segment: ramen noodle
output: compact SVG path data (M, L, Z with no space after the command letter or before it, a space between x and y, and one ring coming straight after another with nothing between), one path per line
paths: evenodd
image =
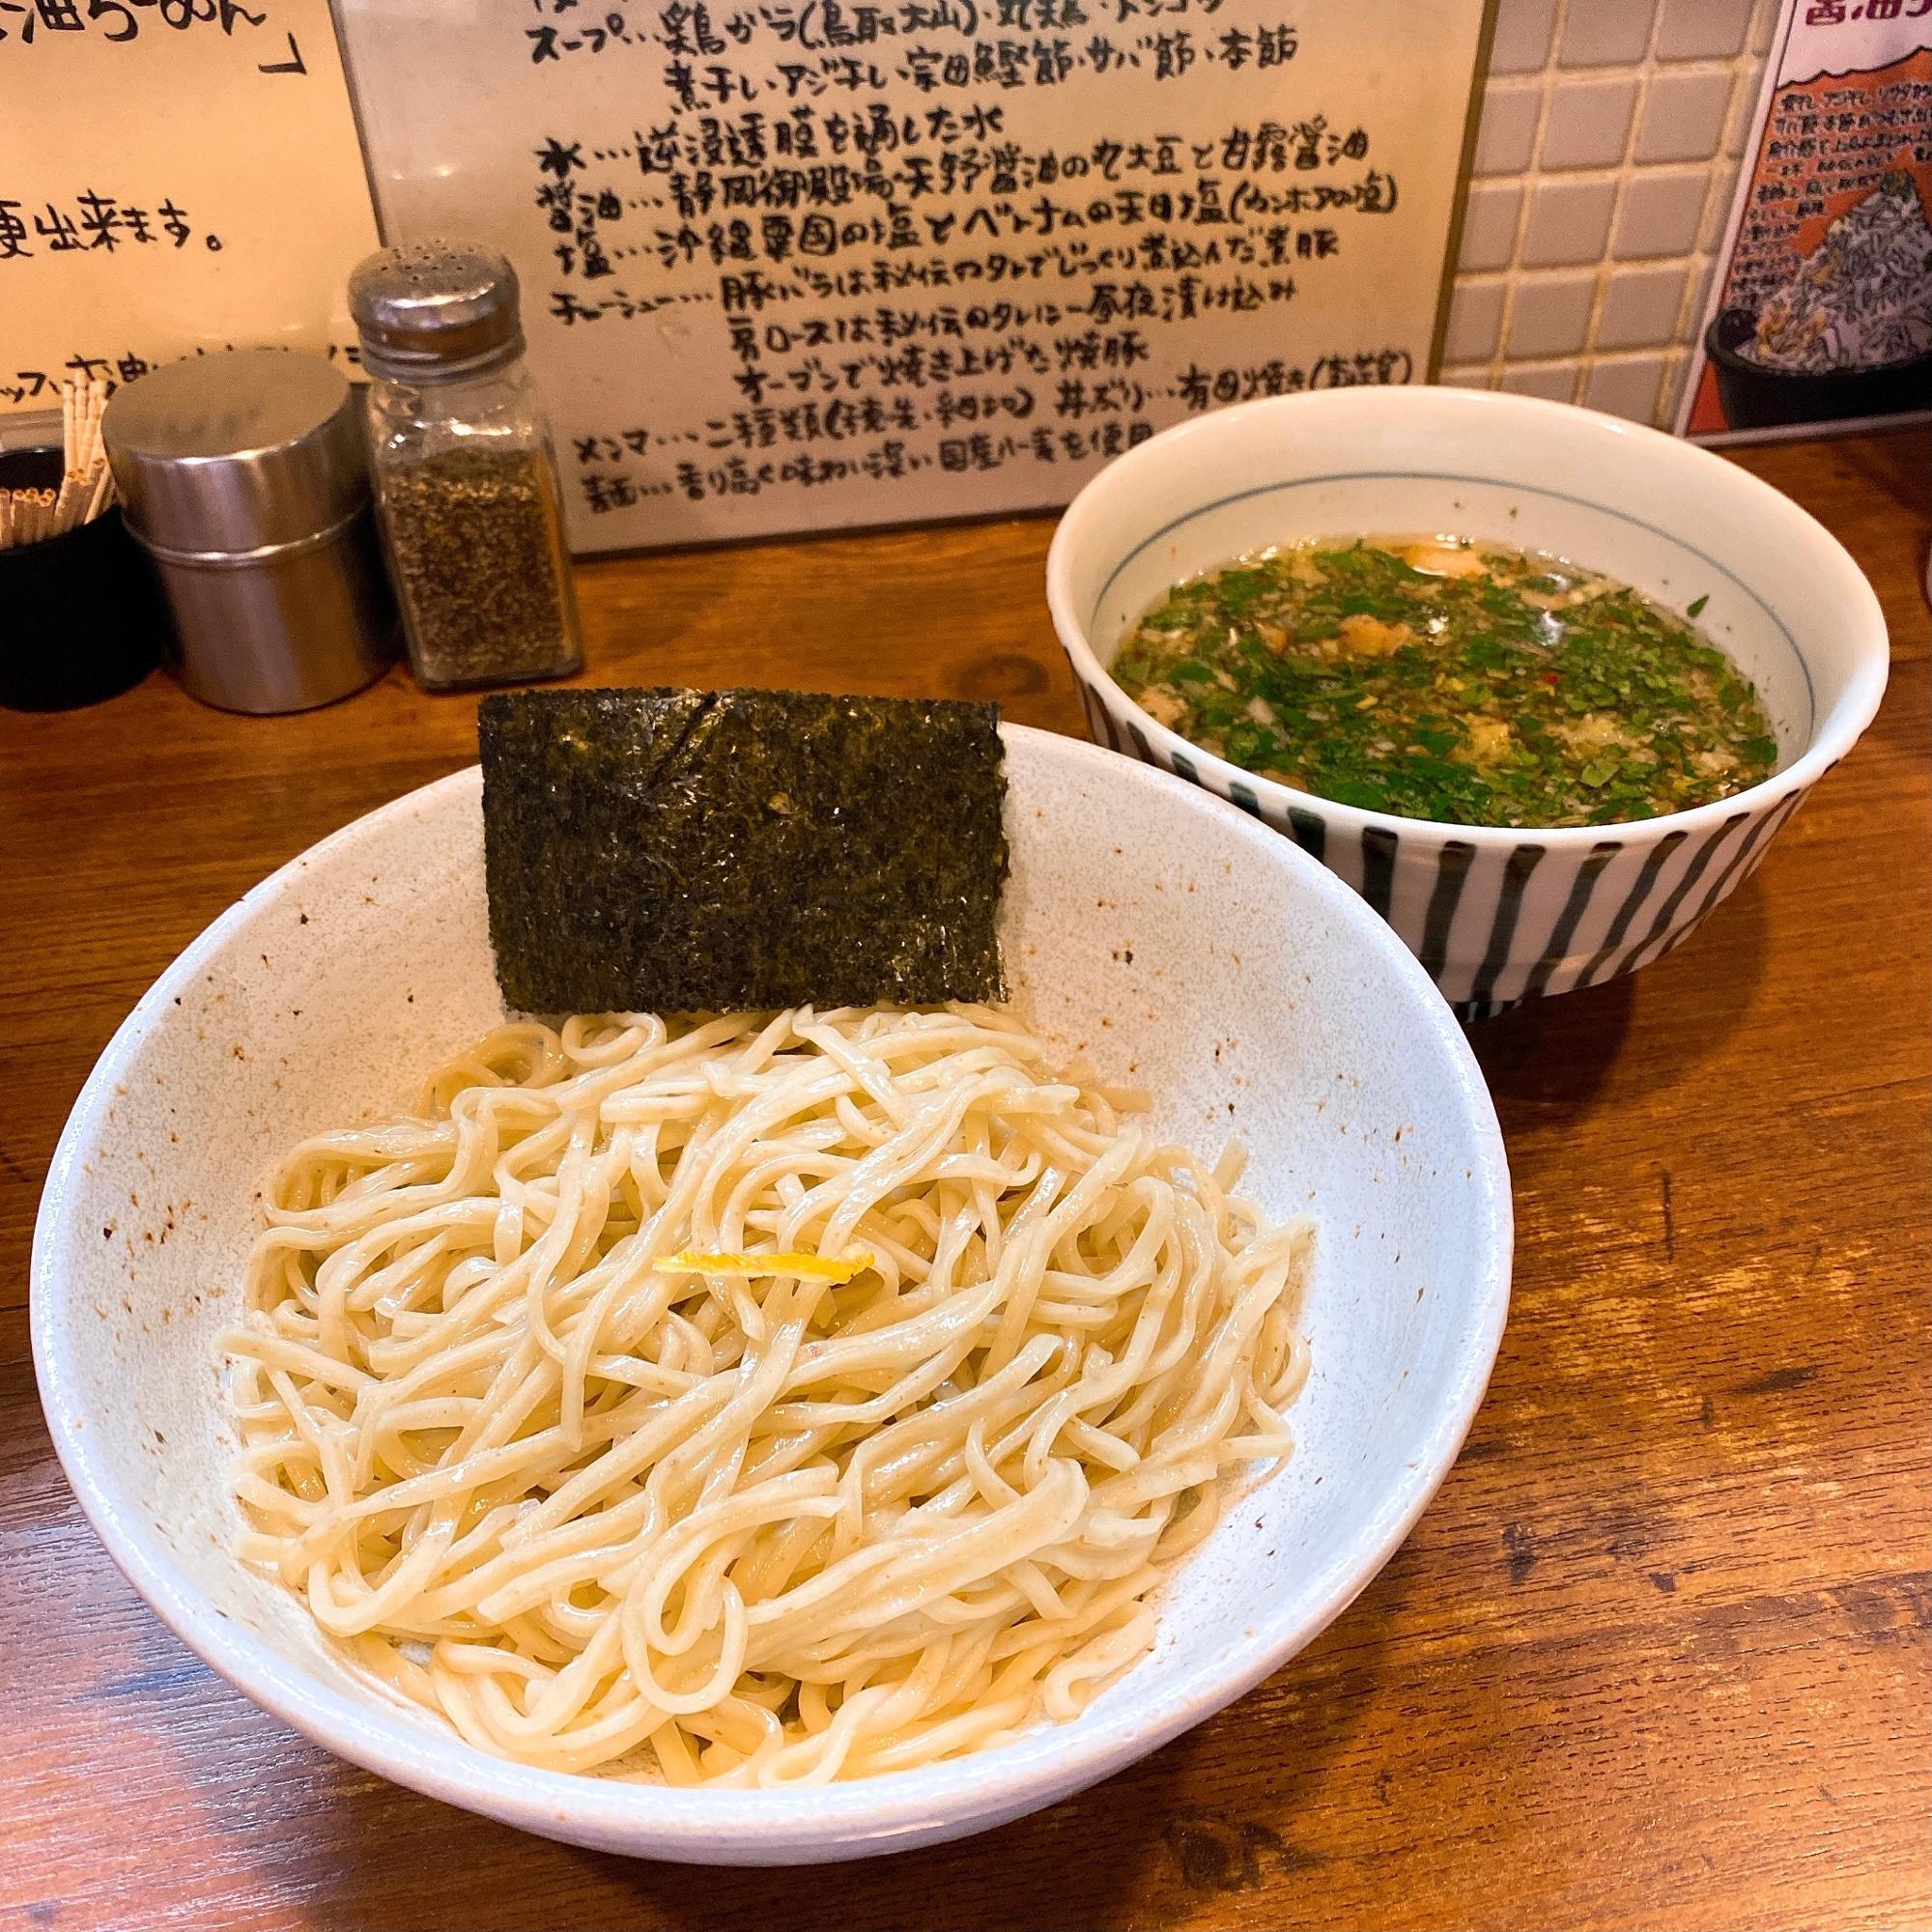
M242 1324L228 1333L247 1556L298 1592L323 1630L397 1692L440 1715L475 1747L532 1767L767 1789L919 1767L1076 1714L1153 1641L1152 1591L1212 1526L1237 1474L1290 1453L1286 1408L1308 1369L1297 1306L1312 1236L1306 1219L1274 1226L1232 1191L1238 1159L1209 1169L1150 1130L1137 1098L1060 1066L1042 1041L990 1008L750 1014L677 1024L640 1013L504 1026L432 1075L412 1116L319 1135L291 1150L270 1181Z

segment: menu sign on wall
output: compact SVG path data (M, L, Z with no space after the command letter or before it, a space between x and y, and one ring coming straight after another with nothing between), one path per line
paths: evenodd
M1787 0L1680 413L1679 431L1720 440L1932 412L1932 0Z
M374 216L327 0L0 0L0 412L59 408L60 382L72 375L126 382L159 360L231 345L276 345L338 354L355 341L343 296L348 270L377 242Z
M589 551L1061 504L1104 461L1176 421L1232 402L1330 386L1426 379L1482 19L1483 0L1366 0L1314 9L1277 0L554 0L456 10L394 0L342 0L340 14L386 233L395 240L447 232L499 246L519 268L532 364L557 420L572 542Z

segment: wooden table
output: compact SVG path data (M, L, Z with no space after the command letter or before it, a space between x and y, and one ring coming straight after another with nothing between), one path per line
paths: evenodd
M202 926L267 871L362 811L473 757L473 701L423 696L402 676L319 714L259 722L198 708L161 675L100 709L54 718L0 714L0 1922L39 1926L610 1927L903 1927L1918 1926L1932 1914L1928 1806L1927 964L1928 623L1921 586L1932 467L1922 435L1759 449L1741 458L1834 528L1877 584L1894 636L1895 678L1875 727L1699 939L1634 979L1536 1005L1476 1030L1515 1169L1519 1236L1514 1311L1488 1398L1461 1462L1406 1547L1330 1632L1241 1703L1097 1790L974 1841L810 1875L712 1872L627 1861L519 1835L339 1764L217 1682L141 1605L89 1533L54 1462L32 1382L26 1314L29 1230L57 1132L90 1065L140 991ZM1013 718L1076 733L1081 719L1040 594L1047 520L592 563L580 576L595 680L770 683L997 698Z

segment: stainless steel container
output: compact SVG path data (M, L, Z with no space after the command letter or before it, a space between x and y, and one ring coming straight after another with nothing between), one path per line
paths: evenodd
M277 350L241 350L192 357L156 369L114 393L102 416L102 432L128 529L156 562L176 633L171 667L191 695L217 707L250 713L286 713L330 702L373 681L397 654L397 624L372 516L362 409L343 374L322 358Z

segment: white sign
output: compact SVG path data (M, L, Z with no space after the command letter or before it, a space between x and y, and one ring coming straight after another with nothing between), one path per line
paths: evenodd
M79 374L120 384L159 361L227 346L279 346L342 355L355 340L345 303L348 270L377 243L375 222L327 0L0 0L0 412L58 410L62 378Z
M1430 367L1483 0L1361 0L1311 8L1283 0L542 0L526 7L340 0L340 16L385 234L394 241L445 233L500 247L519 268L531 358L558 430L571 540L583 551L1055 506L1111 456L1187 415L1242 399L1344 384L1424 381Z

